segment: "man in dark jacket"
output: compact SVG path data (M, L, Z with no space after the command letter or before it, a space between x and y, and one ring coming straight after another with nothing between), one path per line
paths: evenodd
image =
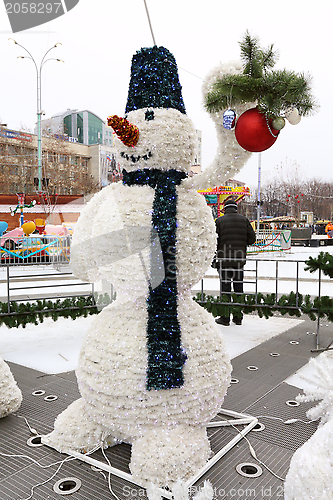
M243 293L243 278L244 274L243 270L246 260L247 245L253 244L257 238L248 218L237 213L237 202L228 199L225 203L225 208L224 215L216 219L216 231L218 235L217 242L217 258L223 260L217 261L217 268L220 275L222 293L231 294L231 282L233 285L233 291L240 294ZM229 308L226 308L226 315L215 319L216 323L226 326L230 325L230 315ZM242 322L242 313L233 314L233 322L239 326Z

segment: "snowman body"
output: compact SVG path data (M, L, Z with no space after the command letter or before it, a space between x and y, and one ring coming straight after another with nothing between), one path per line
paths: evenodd
M21 404L22 400L22 394L13 376L9 367L5 361L0 357L0 418L5 417L18 410Z
M76 373L82 398L71 405L55 422L55 429L45 441L61 451L66 449L89 450L107 436L108 444L123 441L132 443L131 471L138 479L166 485L189 477L205 464L210 452L205 426L219 411L230 380L231 366L221 333L212 316L192 300L190 289L204 275L211 262L216 246L216 236L213 218L203 196L181 184L176 187L176 243L169 253L175 258L177 287L177 318L181 333L181 347L186 359L183 366L183 382L181 386L158 390L147 387L148 353L147 347L148 297L151 289L159 284L168 265L168 253L163 255L164 261L155 274L151 273L151 253L158 250L159 234L154 240L155 249L152 248L152 219L158 217L154 208L155 190L148 185L125 185L118 183L107 186L94 196L82 212L74 234L71 254L73 273L79 277L93 281L103 278L109 280L116 287L117 299L97 316L83 344ZM128 113L128 120L139 128L140 136L137 145L130 148L118 143L125 171L148 170L189 172L194 148L194 128L187 116L174 109L151 109L147 119L147 109Z

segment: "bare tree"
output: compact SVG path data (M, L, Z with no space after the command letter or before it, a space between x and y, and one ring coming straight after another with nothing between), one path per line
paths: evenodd
M37 154L36 137L24 131L14 132L0 126L0 165L1 169L0 186L0 193L12 195L21 192L36 198L46 214L50 214L54 211L59 195L85 195L97 192L100 188L99 183L94 180L89 171L89 155L81 153L66 140L52 136L42 138L42 160L41 171L39 171ZM41 181L41 190L38 188Z

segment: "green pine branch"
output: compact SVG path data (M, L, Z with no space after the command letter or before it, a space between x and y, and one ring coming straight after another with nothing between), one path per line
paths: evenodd
M243 70L242 74L232 75L228 74L218 78L214 84L212 90L205 96L205 107L208 112L216 112L231 106L246 102L257 102L258 108L269 117L284 116L290 108L296 107L301 116L307 116L316 110L317 106L311 92L311 78L301 73L285 70L272 70L278 58L277 52L273 50L273 43L265 50L260 48L258 38L250 35L248 30L240 43L241 57L243 64Z
M304 269L310 271L310 273L320 270L327 276L333 279L333 255L328 252L320 252L317 257L311 257L305 262L306 266Z

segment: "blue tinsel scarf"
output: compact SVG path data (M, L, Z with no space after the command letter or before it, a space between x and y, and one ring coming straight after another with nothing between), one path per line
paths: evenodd
M148 363L147 378L147 389L169 389L182 386L184 382L182 368L186 359L186 355L181 347L181 333L177 313L177 284L176 251L177 205L177 196L176 187L188 174L174 170L163 171L156 169L144 169L131 172L123 171L123 183L127 185L148 185L156 190L153 203L152 224L159 236L163 260L159 265L164 267L165 277L162 283L154 289L150 287L147 302L148 319L147 328ZM151 267L156 266L156 258L152 248L151 257L155 262L151 262Z

